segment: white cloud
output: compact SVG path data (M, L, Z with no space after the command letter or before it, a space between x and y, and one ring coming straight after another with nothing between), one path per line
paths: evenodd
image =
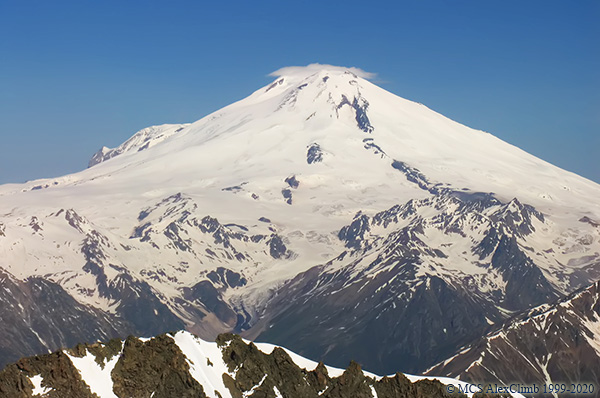
M277 77L295 75L309 75L322 70L326 70L343 72L347 71L351 72L360 77L367 79L372 79L376 77L376 73L367 72L359 68L353 67L348 67L336 66L325 64L314 63L306 66L292 66L284 67L269 74L269 76Z

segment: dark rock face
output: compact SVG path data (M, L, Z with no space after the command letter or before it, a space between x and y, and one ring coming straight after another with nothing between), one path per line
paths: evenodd
M109 151L108 148L102 148L99 150L93 155L88 163L88 168L107 160L115 156L117 154L116 153Z
M296 189L299 187L300 183L298 179L297 179L295 175L288 177L285 180L285 181L291 188Z
M296 189L299 187L300 183L298 179L297 179L295 175L291 175L293 176L288 177L284 180L288 185L288 187L283 189L282 189L281 193L287 204L292 205L293 201L293 198L292 189Z
M23 282L15 280L8 274L0 271L0 336L0 368L9 362L14 361L24 355L40 353L75 344L83 338L90 340L105 339L125 335L133 331L133 327L121 318L81 304L76 301L59 285L41 278L31 278Z
M292 290L281 294L281 309L259 336L260 340L277 342L286 341L297 352L305 356L328 361L335 366L342 366L353 358L369 366L374 372L389 373L392 366L411 373L421 370L447 356L463 343L477 338L488 325L480 307L486 302L473 302L466 297L466 292L457 291L438 279L422 280L415 285L406 285L403 280L414 278L414 265L409 261L390 260L390 270L380 273L373 280L361 280L360 274L352 279L349 271L336 274L322 273L314 269L297 278L286 287ZM327 288L318 288L328 283Z
M322 162L323 158L323 152L319 144L315 143L313 143L308 147L307 154L307 163L310 164L321 162Z
M514 236L510 237L504 235L499 241L492 257L491 263L492 267L501 270L507 282L504 299L500 301L504 307L511 310L522 310L541 303L551 301L557 297L557 294L543 275L541 270L536 266L531 259L527 257L519 247Z
M234 288L239 287L246 285L247 280L238 273L230 270L223 267L219 267L214 271L212 271L206 275L214 284L221 284L225 286Z
M62 398L66 397L81 398L93 398L97 396L92 394L87 385L83 382L79 373L70 360L63 352L57 352L55 353L23 359L14 364L7 366L0 374L0 398L28 398L33 396L33 390L34 386L28 378L37 375L41 375L46 384L42 387L48 387L53 389L44 395L44 397L53 398Z
M402 161L394 160L391 165L395 169L405 174L407 180L418 185L422 189L430 192L435 195L439 191L434 187L432 185L425 175L422 174L418 169L411 167Z
M368 217L364 215L358 214L354 217L353 222L348 226L343 227L338 234L339 239L345 242L345 246L349 248L359 249L361 247L361 243L364 241L365 236L370 230L370 225Z
M138 221L141 221L148 217L151 213L158 210L162 208L166 208L163 214L166 216L170 214L176 213L186 208L186 205L190 198L180 192L163 199L163 200L152 207L147 208L141 211L138 216Z
M543 223L544 219L543 214L538 211L533 207L529 205L520 203L515 197L502 210L497 212L492 216L495 221L501 220L508 230L512 231L519 236L523 236L528 235L535 230L532 223L534 217Z
M183 288L184 298L187 302L183 305L200 320L209 313L213 313L223 323L232 327L236 325L240 321L240 317L223 298L222 293L229 288L234 288L244 286L248 281L238 273L222 267L218 267L217 269L208 273L207 276L208 280L204 280L199 282L190 288Z
M196 303L197 306L204 307L208 312L212 312L221 320L226 323L235 325L237 318L236 314L222 298L221 294L210 281L206 280L198 283L191 288L185 289L185 298L192 303Z
M600 329L597 324L600 319L600 281L577 292L551 305L544 305L508 321L500 328L477 340L459 353L429 370L429 374L442 374L467 380L532 383L542 384L547 382L547 378L565 383L592 383L599 389L600 371L600 351L597 343L600 339Z
M269 253L272 257L276 259L288 257L290 256L290 252L288 250L281 237L276 234L272 234L268 242L269 246Z
M460 394L454 395L448 394L446 387L437 381L420 381L413 384L403 375L398 373L393 377L387 377L377 380L365 376L359 364L353 361L341 376L333 378L329 376L326 367L321 363L312 372L299 368L292 360L285 350L276 347L271 354L264 354L252 343L246 344L238 336L226 334L218 336L217 343L223 348L223 358L231 371L237 369L236 378L229 378L226 384L234 397L246 396L260 398L276 398L276 390L282 397L299 398L316 398L320 397L331 398L372 398L374 389L379 398L465 396Z
M367 111L369 104L367 100L361 97L355 97L353 101L352 106L354 108L356 116L356 121L359 128L363 131L367 133L371 133L374 129L374 128L371 124L369 119L367 115Z
M169 336L161 335L145 343L133 337L128 338L124 344L123 351L112 373L115 394L120 397L143 398L149 397L160 398L180 397L185 398L201 398L206 397L203 387L190 375L187 361L185 356Z
M184 322L179 318L159 299L154 291L146 282L141 281L136 282L126 274L122 274L116 279L112 285L116 289L123 287L118 296L120 301L116 311L125 319L134 326L137 333L144 334L153 334L162 333L167 330L180 329L185 326Z
M373 139L371 138L366 138L364 139L363 140L365 149L372 150L374 154L379 155L383 158L383 157L387 157L387 154L385 152L379 145L375 144Z
M281 192L284 199L287 204L292 205L293 201L292 193L290 189L286 188L283 188Z
M356 122L359 129L367 133L371 133L374 129L367 115L367 110L369 106L368 101L359 94L353 98L352 102L344 95L342 95L342 101L337 105L337 109L339 109L346 105L350 106L354 110Z
M80 358L86 356L87 352L88 351L93 354L97 363L102 366L108 361L109 361L114 357L122 352L123 346L123 342L120 340L115 338L108 341L106 344L102 343L85 344L81 343L76 345L75 347L67 351L69 354Z
M172 222L166 228L163 233L172 243L175 247L183 252L187 252L192 251L192 243L190 239L184 239L181 237L182 233L181 229L176 222Z
M81 344L70 350L69 355L81 358L89 352L96 356L96 360L101 367L105 360L110 359L116 355L120 357L111 373L114 394L121 398L170 398L175 397L198 398L206 397L203 387L190 375L187 358L168 335L161 335L144 342L132 336L123 343L119 340L112 340L106 345L97 343L90 345ZM26 358L8 366L0 373L0 398L32 397L33 385L28 377L39 375L43 378L42 386L48 390L43 396L50 398L92 398L96 397L82 379L79 372L65 353L60 351L55 353Z

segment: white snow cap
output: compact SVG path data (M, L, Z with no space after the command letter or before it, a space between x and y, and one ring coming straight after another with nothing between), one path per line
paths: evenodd
M352 73L359 77L366 79L372 79L376 77L376 73L367 72L359 68L353 67L336 66L325 64L314 63L306 66L290 66L281 68L269 74L269 76L277 77L288 76L297 76L306 77L320 71L325 70L339 72L345 72L347 71Z

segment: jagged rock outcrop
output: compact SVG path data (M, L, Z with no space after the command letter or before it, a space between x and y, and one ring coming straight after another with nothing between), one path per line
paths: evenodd
M171 398L175 397L204 398L432 398L465 397L459 392L448 393L448 387L437 380L424 379L411 382L405 375L398 373L393 376L380 377L363 371L358 363L352 361L346 370L330 368L321 363L313 363L282 348L261 344L246 343L238 335L226 334L219 335L215 343L204 342L186 332L159 335L150 339L139 339L132 336L123 341L115 339L106 343L80 344L73 349L22 359L0 371L0 398L27 398L35 396L50 398ZM484 398L492 395L477 395Z

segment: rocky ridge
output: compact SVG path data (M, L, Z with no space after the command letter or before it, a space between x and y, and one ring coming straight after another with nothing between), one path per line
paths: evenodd
M600 372L600 282L597 282L554 303L537 307L508 321L500 328L494 330L482 338L463 348L455 355L428 370L428 374L442 374L468 381L495 381L503 383L511 383L515 382L545 384L553 382L568 383L592 383L599 390Z
M441 398L466 396L460 393L449 394L446 386L437 380L423 379L412 382L401 373L386 377L379 377L363 371L358 363L352 361L346 370L331 368L305 360L282 348L244 342L239 336L228 334L220 335L215 343L204 342L186 332L160 335L150 339L139 339L133 336L123 341L115 339L105 343L81 344L72 349L22 359L0 371L0 398L46 397L95 398L170 398L174 397L263 398L349 398ZM491 395L475 394L474 397L492 397ZM303 368L308 364L312 369Z

